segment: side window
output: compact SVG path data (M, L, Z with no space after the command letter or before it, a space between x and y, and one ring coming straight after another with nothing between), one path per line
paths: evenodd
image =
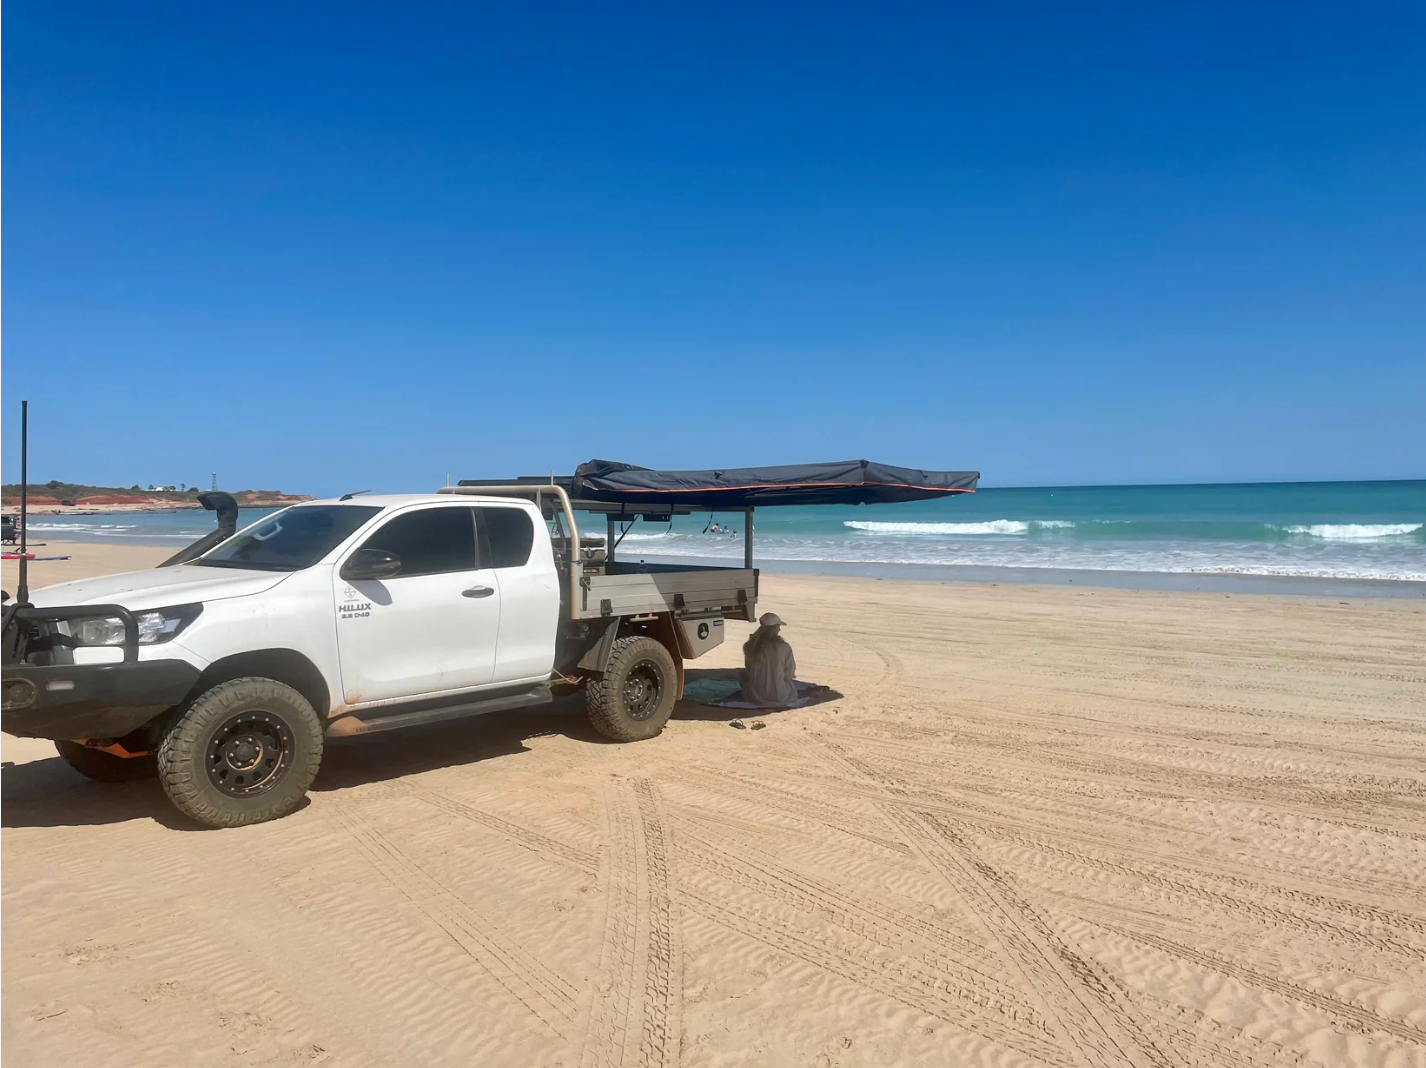
M381 549L396 554L403 565L397 578L476 569L476 548L472 509L468 507L441 507L420 510L397 516L379 529L364 543L363 548Z
M534 525L526 510L516 508L484 507L480 512L490 553L489 567L497 568L521 567L529 561L534 541Z

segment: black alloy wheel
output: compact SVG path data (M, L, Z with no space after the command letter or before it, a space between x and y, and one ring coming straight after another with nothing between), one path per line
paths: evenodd
M641 660L630 667L624 681L622 696L626 712L631 721L646 722L657 710L661 700L663 685L662 675L657 664L650 660Z
M266 711L256 710L241 712L231 717L214 734L208 752L207 768L209 780L220 792L232 797L251 797L264 793L278 784L291 767L294 745L292 730L280 718Z

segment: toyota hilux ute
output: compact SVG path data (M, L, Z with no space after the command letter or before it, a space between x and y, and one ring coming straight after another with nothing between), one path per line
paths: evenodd
M4 609L3 730L17 736L53 739L61 756L78 771L101 782L154 776L179 810L207 826L238 826L280 817L297 806L318 773L325 740L534 705L583 687L593 726L610 739L634 742L660 733L682 691L683 664L722 643L725 619L755 620L759 577L751 562L752 507L767 504L914 499L974 490L974 473L917 472L865 463L702 472L659 472L596 460L562 480L465 483L432 494L348 497L289 506L237 532L235 503L225 493L204 494L204 505L218 511L220 529L156 568L50 586ZM619 537L637 517L660 522L698 508L737 506L746 513L743 568L618 561ZM607 538L580 537L575 507L606 515Z

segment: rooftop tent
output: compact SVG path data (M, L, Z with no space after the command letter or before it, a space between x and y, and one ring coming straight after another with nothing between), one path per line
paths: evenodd
M657 471L611 461L593 460L577 468L570 489L575 499L633 506L667 506L705 510L741 510L766 506L893 503L928 499L975 491L979 472L948 472L903 468L862 460L796 465L690 471Z

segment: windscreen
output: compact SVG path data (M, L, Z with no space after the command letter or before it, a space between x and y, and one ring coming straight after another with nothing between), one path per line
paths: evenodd
M354 505L314 505L289 508L270 516L224 542L192 563L198 565L276 571L296 571L310 566L325 556L380 510L378 506Z

